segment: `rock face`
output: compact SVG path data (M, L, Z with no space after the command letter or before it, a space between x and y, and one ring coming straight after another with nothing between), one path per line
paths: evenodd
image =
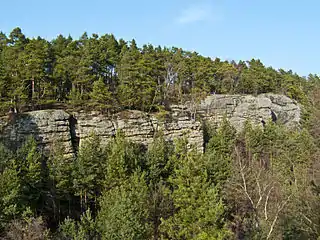
M186 111L182 111L179 109L175 109L175 114L170 121L166 120L159 120L153 115L149 115L140 111L127 111L116 114L110 118L97 112L86 113L84 112L75 113L74 117L77 121L75 128L76 136L80 141L80 146L82 141L90 136L93 132L100 136L102 144L108 143L118 130L123 131L125 135L129 140L147 145L153 141L153 138L157 132L162 131L167 140L172 141L176 138L186 136L189 140L190 144L196 145L199 150L202 150L203 146L203 135L200 122L192 120L188 115Z
M2 129L0 136L0 139L6 144L14 147L19 147L21 143L23 143L28 136L32 135L38 143L42 146L47 150L49 150L53 143L57 141L57 144L63 145L67 154L73 152L70 130L69 114L62 110L43 110L41 111L34 111L16 115L11 116L7 121L2 120L0 124L0 129Z
M177 108L171 120L159 120L153 115L149 115L140 111L127 111L118 113L111 117L109 117L98 112L86 112L68 113L62 110L46 110L34 111L16 115L9 120L0 122L0 129L2 129L0 136L0 140L3 140L6 144L17 147L30 135L32 134L47 153L54 144L63 145L65 149L65 154L73 154L83 142L93 133L99 136L103 145L107 144L110 140L116 134L117 130L122 130L129 140L147 145L151 143L156 133L162 131L165 137L168 141L172 141L177 138L186 136L189 140L190 144L195 145L200 152L203 148L203 135L200 122L195 121L190 118L185 110L179 112Z
M241 130L245 122L249 120L256 125L262 125L270 120L281 123L291 128L294 127L299 127L301 118L301 109L297 102L283 95L269 94L261 94L256 97L249 95L212 95L207 97L197 108L197 114L210 123L218 125L225 116L238 131Z
M225 115L237 130L241 130L245 121L248 120L255 124L262 125L270 119L284 124L289 127L299 127L301 110L298 104L289 98L281 95L269 94L264 94L256 97L248 95L244 96L238 95L213 95L209 96L196 107L176 105L171 106L170 116L160 119L154 114L149 114L139 111L126 111L116 114L111 117L97 112L72 112L68 113L63 110L44 110L28 112L21 114L9 116L9 119L0 118L0 140L13 146L19 146L29 135L33 135L46 152L56 143L64 146L66 154L73 154L82 143L92 132L100 136L102 144L107 144L119 129L123 131L126 137L130 140L147 145L151 143L156 133L162 131L165 137L168 141L172 141L176 138L180 138L184 136L189 139L190 144L195 145L199 151L203 151L203 134L201 126L201 121L196 121L198 115L201 119L213 124L219 125Z

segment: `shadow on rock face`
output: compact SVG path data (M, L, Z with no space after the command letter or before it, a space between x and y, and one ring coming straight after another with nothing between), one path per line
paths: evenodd
M278 119L277 115L276 114L273 110L270 109L271 112L270 113L272 122L276 123ZM267 122L263 119L261 119L262 126L265 127L266 123Z
M32 136L36 141L39 145L39 149L43 151L43 139L40 135L40 130L38 127L36 120L33 116L26 114L18 114L13 112L9 112L7 121L1 130L0 137L0 142L8 148L13 151L15 151L21 147L28 138L28 137Z
M19 114L15 114L14 119L12 119L2 126L2 130L0 133L0 141L6 146L12 150L15 150L22 146L26 139L31 136L35 139L38 144L40 150L45 154L49 153L53 146L57 143L59 147L62 146L66 154L70 154L74 153L72 145L69 119L70 115L62 110L39 110L41 111L36 111ZM75 125L73 120L71 124Z
M272 122L277 122L278 118L274 111L272 109L271 112L271 116Z
M71 140L72 147L75 154L77 153L79 148L80 140L79 136L77 136L76 131L77 119L72 115L71 115L68 120L69 121L69 125Z

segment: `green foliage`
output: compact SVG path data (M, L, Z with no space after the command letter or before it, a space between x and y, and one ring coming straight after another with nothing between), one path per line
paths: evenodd
M187 139L183 138L171 143L166 141L161 133L155 137L154 142L146 149L127 140L121 131L105 147L101 145L98 137L93 134L85 141L81 142L79 150L75 156L68 155L62 144L56 143L49 156L43 156L35 141L31 138L15 153L8 150L3 146L0 147L0 234L9 236L25 231L29 234L39 234L45 238L49 236L45 224L38 216L46 220L56 239L245 239L294 239L298 236L303 239L317 239L320 231L318 226L319 189L318 145L307 130L289 130L280 125L269 122L263 127L255 127L247 121L243 131L237 135L234 129L225 118L219 128L209 132L204 155L189 146Z
M60 224L57 236L57 239L68 240L91 240L100 239L96 224L89 210L88 210L82 214L79 222L69 218L67 218Z
M44 195L46 194L44 174L45 174L43 167L43 159L41 154L39 151L37 144L33 138L29 138L22 147L18 150L17 155L17 172L21 186L21 195L22 201L25 206L30 206L32 210L36 210L38 207L42 208L44 203Z
M93 204L95 205L97 198L100 194L102 190L104 177L105 165L105 158L104 153L100 145L100 140L97 136L93 134L81 145L79 151L77 159L74 163L73 180L73 187L76 195L80 196L82 208L86 209Z
M168 218L162 220L161 227L162 233L165 239L226 239L230 234L224 224L223 219L225 210L222 202L214 185L207 180L207 177L205 165L201 155L197 154L194 150L190 152L180 151L180 148L176 148L175 153L174 161L176 161L174 172L169 181L172 187L172 192L167 193L171 195L174 205L174 214Z
M129 239L148 239L150 232L150 227L147 221L148 217L147 201L148 199L148 188L144 179L144 175L137 172L131 176L128 180L124 181L122 185L118 186L104 192L100 205L101 209L98 213L97 222L103 239Z
M206 147L204 156L206 160L207 169L208 177L213 184L219 185L223 185L225 181L227 181L231 174L232 156L234 149L236 138L236 131L224 117L224 119L221 124L221 125L209 141Z
M78 151L72 157L58 141L48 156L44 155L34 139L30 138L16 151L10 151L4 145L0 145L0 236L17 239L23 234L29 238L47 239L49 232L46 228L45 220L57 239L231 239L316 239L320 237L319 216L320 169L319 164L320 110L320 78L316 75L301 77L291 71L277 70L266 66L258 59L247 61L231 62L208 58L176 47L170 48L155 47L150 44L139 48L134 40L128 43L122 39L118 40L111 34L88 36L85 32L78 40L60 35L50 42L39 37L31 39L26 37L18 27L7 36L0 31L0 81L1 113L12 107L21 110L27 105L31 107L46 103L70 103L78 107L111 112L121 109L135 109L158 112L158 119L165 120L168 116L167 107L171 104L190 102L192 114L196 114L196 106L207 94L257 94L272 92L286 95L302 104L307 109L302 128L291 131L278 124L269 122L262 127L254 127L248 121L242 132L236 134L235 129L224 119L218 129L204 123L205 154L198 153L189 146L187 139L181 139L173 143L165 141L164 136L157 136L147 149L126 139L120 131L106 146L102 146L98 137L94 134L80 144Z
M185 51L180 48L155 47L150 44L138 47L134 39L128 43L122 39L118 40L111 34L89 36L86 32L78 39L74 39L60 35L50 42L40 37L29 39L22 32L20 28L15 28L8 37L1 31L0 42L0 95L3 102L9 103L17 108L27 105L36 105L48 100L55 102L64 102L84 108L84 103L89 103L90 107L99 110L116 111L120 109L137 109L147 111L154 111L169 104L187 101L195 104L210 93L235 94L257 94L271 92L285 94L303 104L308 104L308 94L318 83L318 75L311 75L307 78L299 76L291 71L277 70L266 66L258 59L235 62L222 61L218 58L214 59L202 56L195 52Z
M104 80L100 79L99 80L94 82L92 91L90 94L91 99L95 101L96 103L96 104L100 105L103 110L104 106L106 108L111 108L112 106L113 99L112 98L112 94L109 90L109 89L103 81Z
M119 66L119 96L120 100L125 107L134 108L145 110L150 109L153 100L155 88L155 84L150 73L152 70L151 66L149 66L152 62L144 58L139 51L134 40L131 43L129 50L124 52L121 59ZM135 93L139 92L139 94Z
M49 172L49 177L50 195L54 197L48 199L48 205L51 207L52 219L58 222L68 216L72 215L73 210L75 205L73 196L75 192L75 188L73 186L73 181L74 161L75 159L69 156L65 156L65 150L64 146L56 142L53 147L47 160L47 165Z
M172 147L168 144L170 143L166 142L162 133L160 133L154 140L152 144L148 148L146 155L146 159L148 171L148 175L147 177L149 180L151 184L155 184L161 181L162 180L167 180L171 173L170 162L169 164L169 159L172 154Z
M80 105L84 102L80 101L82 100L81 93L75 88L73 88L70 92L68 96L68 98L71 104L76 106L79 105Z
M44 183L45 177L42 165L42 157L37 148L37 145L33 138L29 138L25 143L18 151L16 155L11 155L7 150L3 150L7 158L3 167L4 168L0 173L0 215L2 227L4 227L9 221L11 219L20 217L26 209L30 208L34 212L43 210L44 208L45 195L47 190Z
M140 168L144 165L144 157L142 156L140 146L129 141L125 139L124 135L120 130L116 134L115 138L111 141L107 147L107 160L106 175L107 173L105 184L107 188L115 186L120 185L122 181L126 180L134 171Z
M17 166L15 164L13 160L12 162L7 164L6 168L1 172L0 177L0 231L4 228L9 221L20 215L23 209L21 205L21 190L20 192L21 185L19 179L18 174L16 170Z
M173 149L171 144L165 141L163 134L160 132L155 138L152 144L148 148L146 155L146 160L147 174L146 178L149 185L149 193L148 206L150 217L149 215L149 220L152 224L153 239L158 239L160 236L160 230L161 218L165 218L171 214L172 208L172 201L171 197L166 194L166 188L169 183L167 182L173 170L172 163L170 159L173 153Z

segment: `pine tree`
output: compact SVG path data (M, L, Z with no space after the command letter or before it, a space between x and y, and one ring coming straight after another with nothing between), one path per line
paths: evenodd
M46 187L46 172L44 168L44 160L42 155L34 138L29 137L21 148L17 151L17 160L16 160L18 175L21 186L21 200L26 207L30 207L32 211L43 211L45 206L45 202L48 189Z
M0 32L0 96L4 101L7 94L7 91L5 91L6 87L7 85L8 87L7 78L7 72L6 72L4 59L3 50L4 52L6 47L7 49L7 42L8 40L6 35L2 32Z
M113 98L112 94L109 89L107 85L103 82L102 78L98 79L100 80L94 82L92 91L90 94L91 99L94 101L94 105L100 109L102 110L105 109L111 109L113 106L114 101Z
M122 56L118 70L119 76L119 90L118 95L122 105L126 107L144 110L149 110L153 102L154 94L155 83L152 78L148 72L148 64L145 59L143 59L139 50L136 45L135 41L132 40L129 50L124 52L123 56Z
M20 28L14 28L10 34L8 40L8 47L4 48L2 54L4 65L5 70L7 74L6 80L8 83L8 97L14 104L17 109L18 109L20 105L25 103L27 99L28 95L27 84L25 81L25 76L24 71L25 65L23 59L23 52L28 41L28 40L22 32Z
M14 160L10 160L12 161L7 162L6 167L0 174L0 233L4 229L11 220L20 216L24 209L21 200L21 185L20 180L18 176L17 170L17 166L15 164Z
M120 54L121 48L119 44L115 38L114 35L110 34L110 35L107 34L102 36L101 37L99 41L99 76L102 77L107 84L111 91L115 91L116 86L118 81L117 76L116 69L119 63L120 59Z
M78 156L75 162L73 176L73 186L76 195L80 196L81 206L82 210L92 209L96 208L97 199L100 195L102 190L102 184L104 180L104 166L105 158L103 150L101 146L99 137L93 134L85 142L81 144L79 151Z
M205 151L205 155L204 155L207 166L208 176L214 184L218 185L222 185L230 177L232 165L232 156L236 140L236 130L230 124L226 118L224 118L220 126L216 132L209 141L206 147Z
M119 186L113 188L105 191L100 203L100 210L97 217L97 223L103 239L112 239L116 240L129 239L149 239L150 233L150 227L148 223L148 208L146 207L148 202L148 188L144 180L144 174L136 172Z
M162 133L160 133L154 140L152 144L148 148L146 155L147 174L146 176L150 194L149 201L148 205L150 214L150 222L152 222L153 230L153 239L160 239L160 231L159 227L161 223L161 218L166 218L170 213L172 206L172 202L169 196L166 195L166 188L168 185L168 179L171 174L173 169L169 161L172 154L173 150L170 143L166 142Z
M7 80L7 76L6 74L4 62L2 54L0 50L0 96L2 100L8 100L6 99L7 95L6 86L8 85Z
M169 160L172 154L173 150L169 143L164 139L163 133L159 133L159 135L155 138L153 142L148 148L146 155L146 162L148 170L148 176L147 176L150 183L151 184L155 184L161 181L162 180L167 180L171 173L172 167L171 169Z
M171 195L175 209L170 217L162 220L161 228L164 239L224 239L229 236L230 236L223 220L225 212L225 207L214 185L209 182L208 183L205 165L202 158L195 150L190 152L181 152L176 150L177 157L174 157L173 161L176 161L174 173L170 179L170 182L172 186L172 191ZM178 143L179 145L184 143Z
M107 149L106 179L104 184L107 189L117 185L121 185L123 181L124 181L134 172L138 169L143 169L144 165L144 158L142 150L140 145L131 142L125 139L124 134L120 131L118 131L114 139L108 144Z
M51 149L49 157L47 161L47 165L49 174L50 197L48 200L48 204L50 208L50 213L52 216L52 222L58 222L68 216L72 217L77 210L79 205L74 196L75 190L73 187L73 178L72 174L74 170L74 164L75 158L65 155L65 148L58 143L54 143L53 148Z
M58 36L58 37L51 42L52 49L53 55L53 69L52 76L54 81L54 85L56 89L56 99L60 101L65 100L71 89L72 85L72 79L68 71L66 64L66 58L69 53L68 54L67 48L68 44L73 40L70 38L66 38L61 35Z
M97 231L97 227L96 223L89 210L88 210L82 214L79 221L78 222L72 219L68 218L65 219L59 226L58 234L57 235L57 239L68 240L91 240L101 239L98 232Z
M27 82L28 80L27 87L28 91L31 92L30 97L38 99L48 97L52 97L53 90L52 87L52 83L48 81L48 77L49 61L50 63L49 56L49 46L47 41L40 38L30 40L26 46L22 54L23 61L25 64L24 71L24 75Z
M94 81L98 79L98 73L97 65L99 64L98 59L98 36L88 39L88 37L85 32L76 45L77 47L77 53L78 51L77 57L79 61L78 67L75 73L75 77L73 81L74 88L73 91L77 91L78 95L73 95L78 97L78 100L83 99L88 99L90 91L92 90L92 85Z

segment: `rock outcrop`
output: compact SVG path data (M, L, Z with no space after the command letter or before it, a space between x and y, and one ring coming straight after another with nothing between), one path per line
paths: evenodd
M100 137L102 144L109 142L110 138L114 136L117 130L121 130L129 140L147 145L151 143L156 133L162 131L164 136L167 140L172 141L176 138L186 136L189 140L190 144L196 145L199 150L202 150L203 140L203 135L200 122L192 120L185 109L176 109L174 112L174 116L168 120L160 120L154 115L150 115L140 111L127 111L121 112L110 117L105 116L98 112L83 112L75 113L73 116L76 120L75 130L77 139L80 139L80 145L83 140L89 137L92 132L96 133Z
M235 128L240 131L247 120L249 120L256 125L262 125L271 120L285 125L290 128L299 127L301 118L301 109L297 102L283 95L271 94L261 94L256 97L249 95L213 95L209 96L196 107L196 112L205 120L213 124L218 125L225 116Z
M60 145L63 145L67 154L75 152L73 150L70 131L70 115L62 110L43 110L39 111L34 111L15 115L11 115L9 119L5 120L3 118L0 124L0 131L1 129L0 140L1 140L12 148L17 148L25 141L28 136L32 135L39 144L41 146L45 148L45 150L50 150L50 148L55 142Z
M164 136L168 141L172 141L176 138L186 136L189 140L190 144L195 145L199 151L202 151L203 145L203 135L200 122L192 120L185 109L181 111L176 110L175 115L169 120L158 120L155 115L150 115L140 111L126 111L116 114L111 117L97 112L84 112L68 113L62 110L44 110L28 112L21 114L15 116L9 120L0 122L0 129L2 128L0 139L9 145L19 147L29 135L32 134L47 153L54 144L64 146L65 154L73 154L79 146L93 133L99 136L102 144L106 145L118 130L122 130L125 135L129 140L147 145L151 143L156 133L162 131Z
M156 133L162 131L166 139L170 141L184 136L188 138L190 143L196 146L199 151L203 151L203 134L200 121L204 120L210 123L218 125L225 115L237 130L241 130L245 121L248 120L255 124L262 125L270 119L284 124L289 127L299 127L301 109L297 103L289 98L281 95L271 94L263 94L256 97L249 95L213 95L209 96L197 106L179 105L172 105L168 116L160 118L155 114L149 114L139 111L126 111L118 113L110 117L98 112L69 112L62 110L43 110L11 115L8 119L0 118L0 139L9 145L17 147L30 135L33 135L46 152L56 143L64 146L66 154L73 154L82 143L93 132L101 138L102 145L108 143L118 130L121 129L127 138L133 141L147 145L151 143Z

